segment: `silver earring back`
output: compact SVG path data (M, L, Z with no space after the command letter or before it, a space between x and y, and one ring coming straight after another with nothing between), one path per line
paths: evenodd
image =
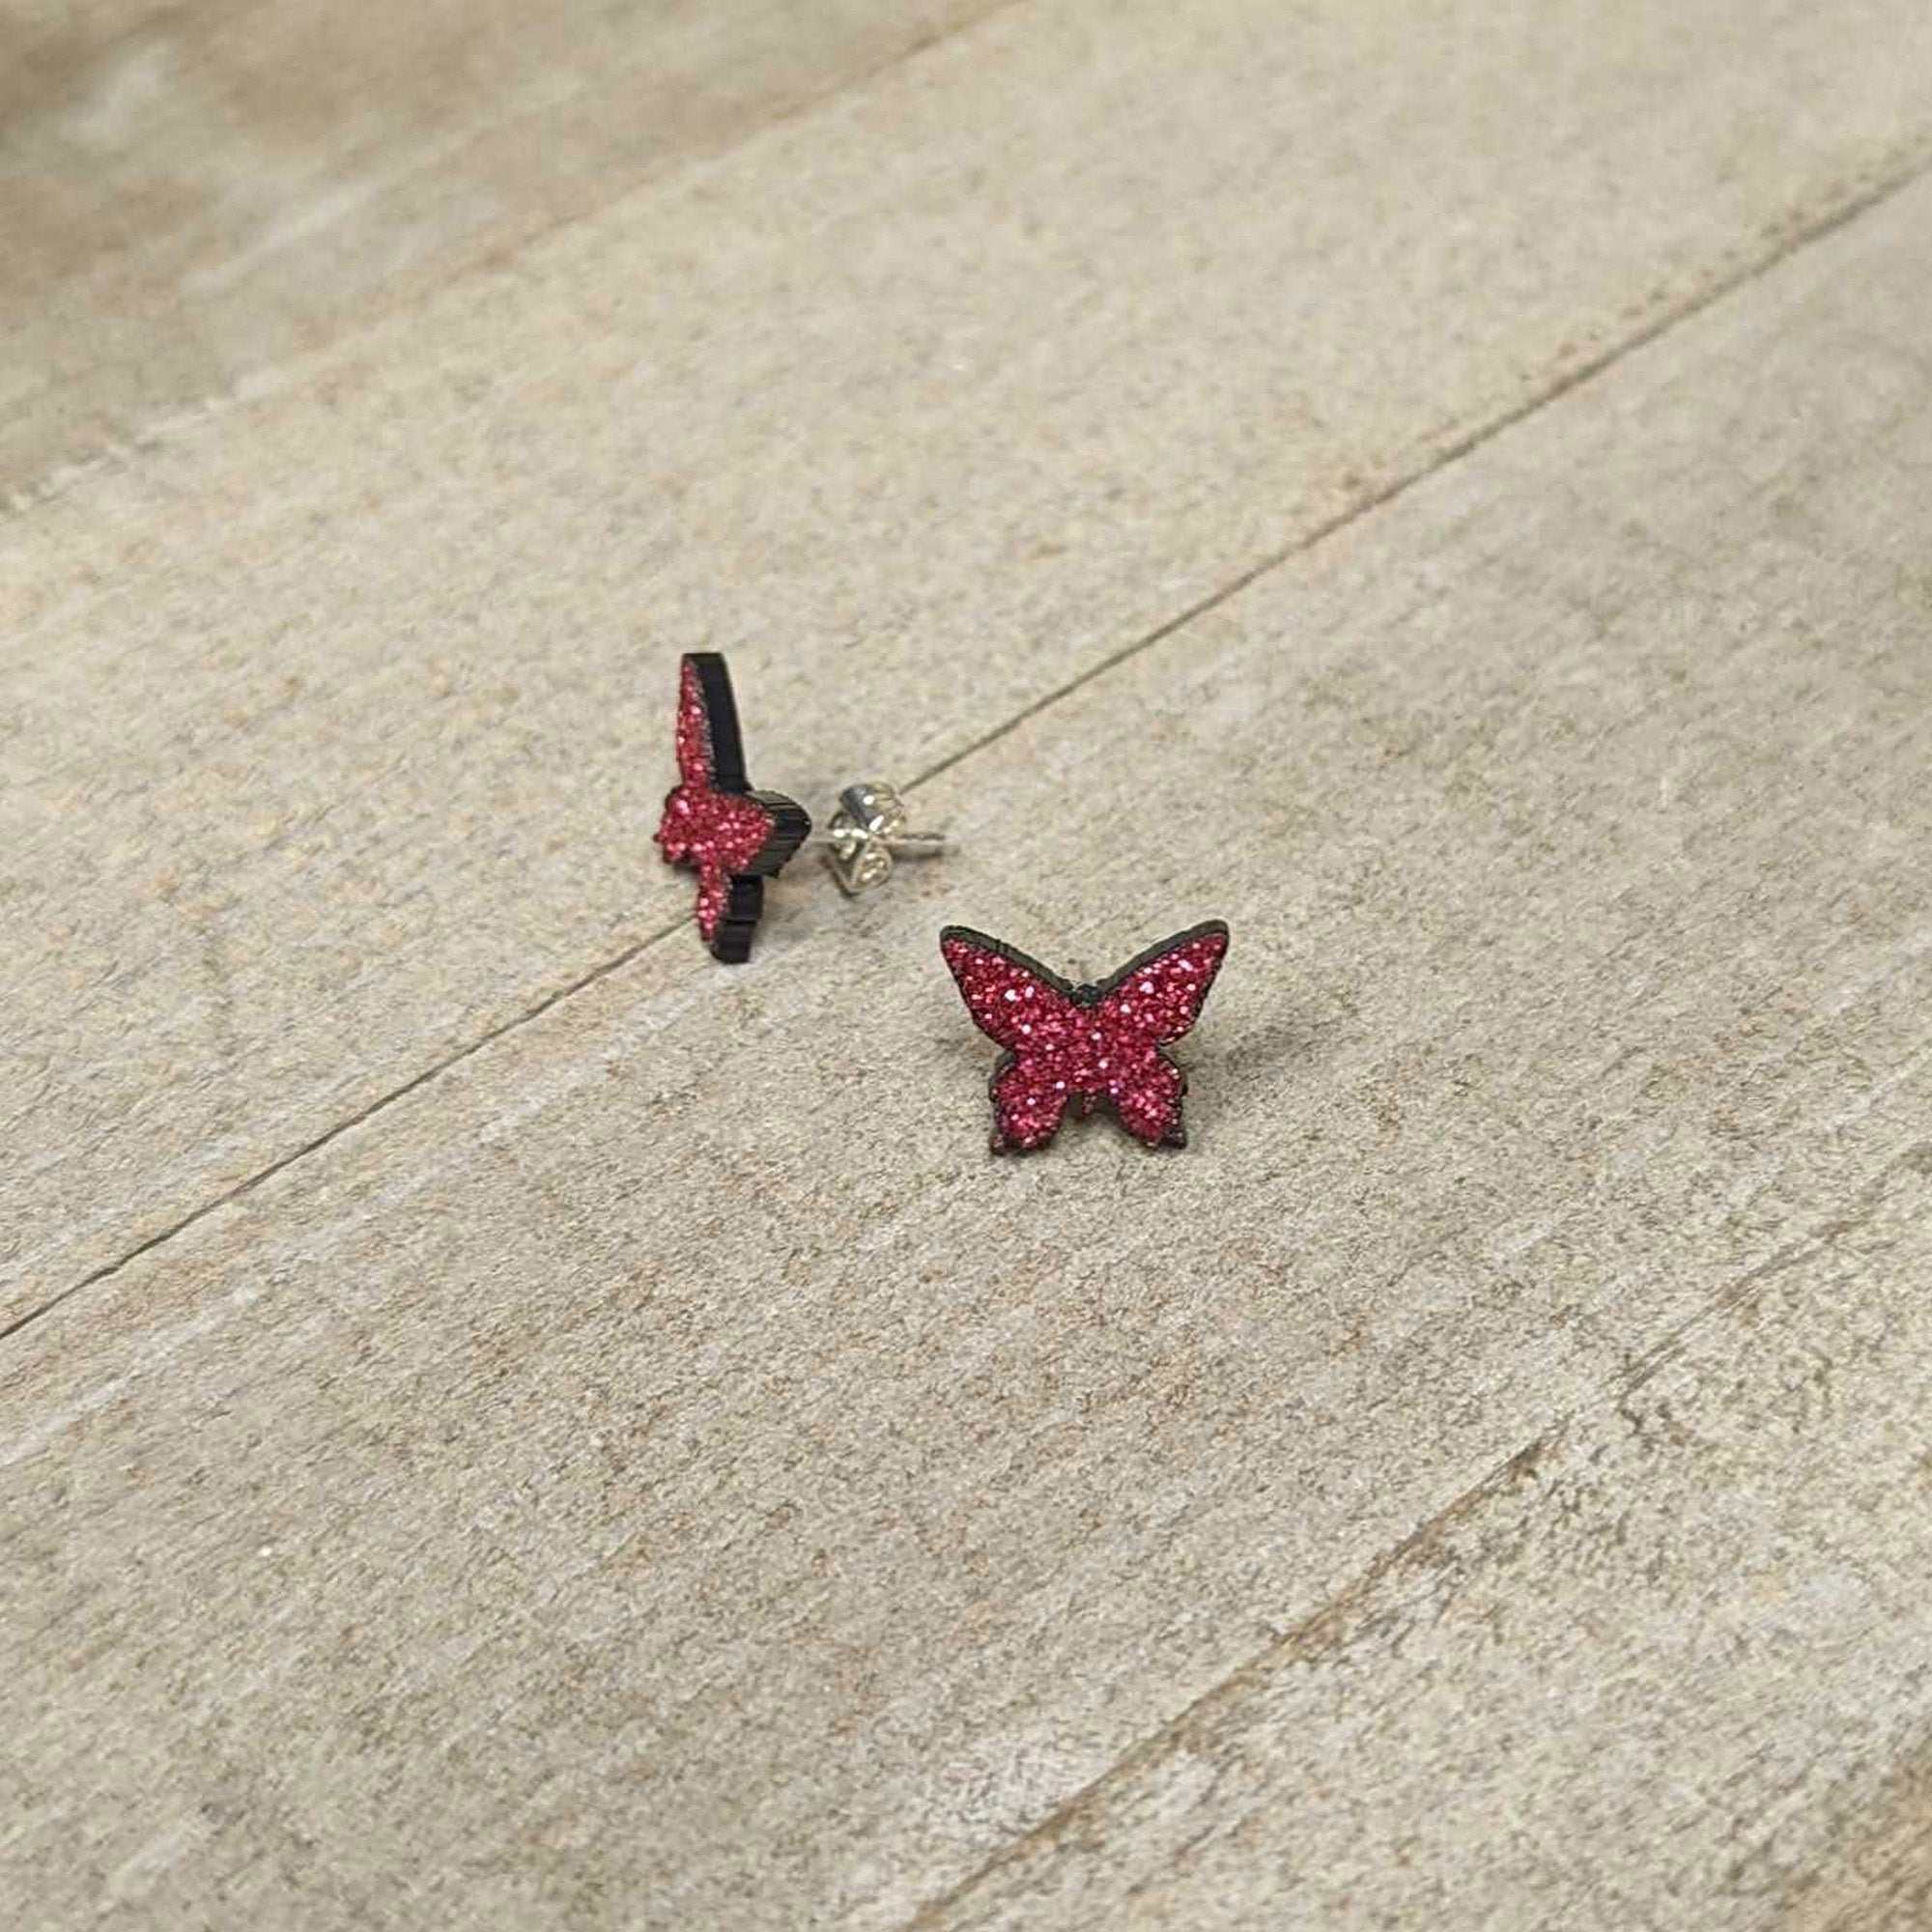
M905 807L893 786L880 782L857 782L843 788L824 833L826 864L841 890L850 897L886 883L899 858L926 859L939 856L947 848L945 834L907 830Z

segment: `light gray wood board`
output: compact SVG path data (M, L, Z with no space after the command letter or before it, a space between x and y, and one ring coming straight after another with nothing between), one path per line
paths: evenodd
M1913 1932L1932 1921L1932 1744L1922 1743L1918 1749L1902 1757L1857 1815L1843 1818L1835 1845L1816 1868L1789 1886L1776 1921L1776 1932Z
M1911 1148L1806 1239L1759 1268L1661 1360L1639 1360L1593 1406L1535 1441L957 1897L917 1920L922 1932L1123 1927L1470 1928L1786 1932L1923 1926L1932 1901L1932 1138Z
M376 1922L895 1926L948 1891L1307 1618L1520 1449L1591 1413L1678 1336L1833 1236L1923 1140L1932 1081L1925 506L1932 431L1918 401L1932 186L1918 186L957 765L920 795L962 829L960 855L864 907L805 895L750 969L715 971L677 934L52 1312L1 1355L8 1518L0 1620L20 1637L0 1708L23 1786L0 1805L2 1875L52 1921L98 1910L110 1926L231 1911L236 1921ZM1162 1159L1094 1121L1030 1162L984 1155L988 1065L935 960L934 928L959 915L1065 962L1101 968L1174 923L1221 912L1236 949L1189 1058L1193 1148ZM1777 1734L1843 1775L1873 1734ZM1398 1789L1404 1767L1361 1760L1336 1772Z
M274 380L278 387L20 517L0 555L0 611L8 614L0 834L11 946L0 1032L11 1115L0 1155L0 1320L33 1309L663 929L690 901L651 853L676 651L708 643L733 654L757 777L822 809L841 781L926 771L1334 519L1366 502L1866 194L1932 135L1932 16L1915 0L1862 0L1849 11L1677 4L1329 8L1285 16L1254 0L1192 7L1042 5L1001 15L820 108L697 164ZM815 895L801 878L777 894L776 934ZM980 834L1013 864L1013 827Z
M472 0L201 0L192 8L132 0L80 6L38 0L0 17L0 501L66 488L92 461L121 461L180 418L376 308L406 300L550 226L602 206L682 153L712 150L984 13L998 0L818 0L810 8L753 0L552 0L543 6L478 5Z

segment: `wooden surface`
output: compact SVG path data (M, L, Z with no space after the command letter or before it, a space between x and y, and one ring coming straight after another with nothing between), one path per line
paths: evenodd
M387 9L363 0L200 0L190 9L155 0L30 1L0 22L0 502L61 491L101 462L132 460L355 321L421 297L471 268L500 265L532 237L598 208L653 174L803 108L998 6L1001 0L818 0L809 11L773 0L609 0L517 6L501 0L422 0Z
M398 18L342 0L327 10L99 7L28 19L7 95L8 519L0 525L0 898L10 914L0 1169L1 1889L35 1925L1912 1928L1932 1909L1932 21L1918 5L1118 7L464 9ZM986 1067L934 945L957 919L1090 972L1210 914L1236 940L1189 1063L1191 1149L1154 1158L1096 1121L1029 1161L986 1156ZM824 808L846 778L897 777L957 849L854 906L800 861L744 970L710 963L650 847L679 650L730 652L756 777ZM242 198L269 135L308 159ZM631 126L630 75L668 104Z

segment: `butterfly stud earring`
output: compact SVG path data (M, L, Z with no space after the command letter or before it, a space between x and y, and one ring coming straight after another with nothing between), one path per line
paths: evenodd
M994 1151L1031 1151L1052 1140L1067 1108L1083 1116L1105 1100L1127 1132L1149 1146L1185 1146L1180 1107L1186 1077L1162 1050L1193 1028L1228 949L1229 927L1209 920L1146 950L1099 984L1074 986L1016 949L969 928L949 925L941 934L941 951L977 1027L1006 1050L991 1075Z
M809 836L811 821L803 807L781 793L752 790L748 780L731 684L724 657L716 653L692 653L682 657L674 749L680 781L667 798L655 838L667 862L695 869L698 878L696 914L700 933L716 959L728 964L747 961L763 906L764 879L776 875Z

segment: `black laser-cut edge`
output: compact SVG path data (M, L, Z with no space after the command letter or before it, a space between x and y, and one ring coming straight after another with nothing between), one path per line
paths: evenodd
M775 826L746 872L728 875L726 902L709 945L713 957L725 964L746 963L762 912L764 879L776 876L809 837L812 823L805 809L786 795L751 788L746 770L741 731L727 664L721 652L684 653L680 666L690 666L696 679L704 717L709 782L719 792L748 797L771 814Z
M1019 949L971 927L949 924L940 931L942 960L947 942L955 940L993 954L1033 975L1076 1007L1091 1009L1100 1004L1130 978L1168 953L1204 937L1218 935L1225 944L1196 1010L1196 1024L1225 957L1232 931L1224 920L1204 921L1140 952L1102 982L1077 987ZM1021 1058L1016 1050L1006 1047L996 1063L986 1090L994 1109L994 1126L990 1144L993 1153L1040 1151L1057 1137L1059 1126L1031 1150L1006 1138L1002 1129L998 1090L1000 1080ZM1182 1107L1188 1088L1187 1073L1158 1043L1152 1052L1176 1073L1179 1083L1175 1095L1175 1125L1157 1146L1179 1149L1187 1145ZM1084 1120L1101 1105L1120 1118L1104 1094L1069 1094L1066 1109ZM1138 1146L1150 1145L1129 1133Z
M746 794L751 790L746 773L742 741L733 690L724 657L715 652L684 653L679 668L689 666L697 681L705 720L708 776L714 788L727 793Z

